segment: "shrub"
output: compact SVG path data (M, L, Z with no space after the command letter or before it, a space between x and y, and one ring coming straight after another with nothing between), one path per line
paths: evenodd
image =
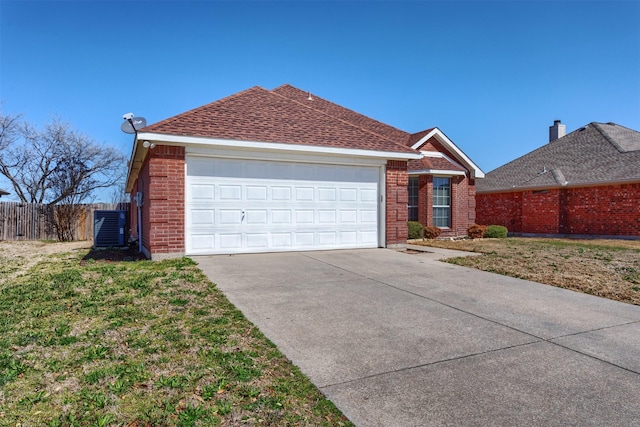
M406 224L408 224L408 239L419 239L423 238L424 230L422 224L416 221L410 221Z
M489 227L488 225L486 232L484 236L486 238L506 238L508 233L508 229L506 227L499 225L490 225Z
M487 226L475 224L472 224L467 230L467 235L473 239L479 238L483 238L486 232L487 228Z
M424 234L425 238L430 239L436 239L441 233L441 229L436 226L428 226L424 228Z

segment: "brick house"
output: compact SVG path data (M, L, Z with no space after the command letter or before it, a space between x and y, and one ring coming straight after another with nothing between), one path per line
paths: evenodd
M550 143L492 171L477 186L477 222L483 224L496 224L506 226L510 232L530 234L622 236L640 236L640 132L611 123L591 123L565 136L565 127L558 119L550 129Z
M475 179L484 177L483 172L437 128L410 134L288 85L271 90L255 87L140 129L136 133L125 190L132 195L131 234L140 240L142 249L149 258L157 259L186 255L404 246L407 238L407 221L410 217L426 224L438 222L449 236L457 234L475 220Z

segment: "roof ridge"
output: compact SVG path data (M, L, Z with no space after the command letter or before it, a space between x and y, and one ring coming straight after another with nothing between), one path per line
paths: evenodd
M304 93L304 91L296 87L289 84L284 84L270 91L273 94L293 102L306 108L315 111L333 119L376 136L384 139L396 145L407 148L406 144L395 141L385 136L358 125L352 122L328 113L317 108L314 108L302 102L275 92L276 89L286 86L291 87ZM314 95L314 97L348 111L374 121L383 125L391 127L410 136L408 132L398 129L360 113L327 100L319 96ZM309 90L309 95L312 95Z
M595 122L591 122L590 125L593 125L594 128L620 153L624 153L625 151L601 126L600 127L600 123Z
M154 123L138 130L139 131L150 128L171 123L178 121L182 117L186 115L206 109L215 104L221 103L235 98L243 95L251 91L255 91L256 89L269 92L268 90L258 85L251 87L246 89L239 92L234 93L225 97L186 111Z

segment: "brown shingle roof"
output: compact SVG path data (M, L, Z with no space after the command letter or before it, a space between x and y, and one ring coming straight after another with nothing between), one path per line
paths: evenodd
M306 93L290 86L286 85L272 91L255 87L143 128L138 131L173 135L194 136L234 140L280 143L369 150L416 154L415 150L408 148L405 143L408 134L316 97L309 103ZM403 136L402 140L394 140L395 136Z
M426 156L421 159L417 160L408 160L408 170L411 171L431 170L464 171L466 170L458 164L452 162L442 157L432 157Z
M390 140L400 143L405 141L409 137L408 133L336 104L287 84L285 84L273 90L273 92L301 103L308 107L325 113L333 117L337 118L382 136Z
M511 191L524 188L556 188L564 185L573 186L640 181L640 132L611 123L592 123L543 146L488 173L485 178L476 183L477 193L490 192Z

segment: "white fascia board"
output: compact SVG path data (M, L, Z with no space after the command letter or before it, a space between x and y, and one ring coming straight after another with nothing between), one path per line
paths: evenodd
M430 175L451 176L466 176L466 171L451 170L429 169L424 169L422 170L412 170L408 171L408 176L415 175Z
M138 140L148 140L156 142L177 145L211 146L253 150L307 153L311 154L315 153L320 154L354 157L361 157L380 158L396 160L403 160L420 159L422 154L416 153L404 153L344 148L312 146L313 145L300 145L266 142L230 140L202 137L169 135L165 134L149 133L138 133Z
M433 137L434 137L457 156L459 160L463 162L471 172L472 178L484 178L485 176L484 172L476 165L472 162L470 158L451 141L440 129L436 127L412 146L412 148L416 150L428 140Z

